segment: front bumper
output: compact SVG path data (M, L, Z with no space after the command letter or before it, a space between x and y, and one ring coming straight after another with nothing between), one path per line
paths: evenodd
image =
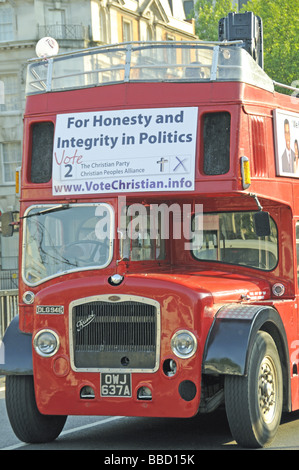
M196 378L190 363L187 370L178 370L174 377L167 377L161 369L152 374L136 373L130 374L131 380L131 396L101 396L101 373L80 373L65 369L67 362L65 357L59 356L52 363L52 371L39 367L39 372L35 377L35 388L37 404L41 413L51 415L108 415L160 417L192 417L198 412L200 397L200 381L198 375ZM150 391L150 396L143 391Z

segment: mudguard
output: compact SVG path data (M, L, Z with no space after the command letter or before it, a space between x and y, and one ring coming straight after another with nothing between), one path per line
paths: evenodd
M260 329L264 329L275 335L275 341L279 343L279 348L284 357L285 361L288 361L288 345L285 330L281 319L277 311L271 307L260 305L229 304L221 307L217 313L207 338L203 360L203 373L212 374L246 375L247 371L247 360L253 345L256 333Z
M32 346L32 335L23 333L19 329L19 317L15 316L9 325L0 344L0 375L33 375Z

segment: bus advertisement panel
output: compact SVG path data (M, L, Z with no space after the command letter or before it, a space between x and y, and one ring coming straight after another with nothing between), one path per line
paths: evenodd
M62 114L57 115L54 143L53 174L53 195L111 193L130 191L193 191L194 187L195 156L197 121L197 107L185 107L183 108L142 109Z

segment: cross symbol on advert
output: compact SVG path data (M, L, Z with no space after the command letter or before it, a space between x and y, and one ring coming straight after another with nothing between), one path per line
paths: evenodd
M160 165L160 172L164 172L164 167L165 163L169 162L168 161L168 160L163 158L162 156L161 159L155 163L161 164Z
M186 172L187 170L187 169L184 164L184 163L186 160L186 158L181 160L180 158L176 156L177 161L179 162L176 166L173 171L176 171L181 165Z

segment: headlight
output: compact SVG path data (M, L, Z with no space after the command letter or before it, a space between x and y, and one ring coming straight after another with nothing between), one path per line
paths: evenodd
M172 338L171 343L171 348L175 355L181 358L188 358L195 354L197 347L197 341L195 335L189 331L185 330L180 330L175 333Z
M58 351L59 347L59 340L58 336L54 331L50 330L40 330L36 335L33 342L36 352L40 355L44 357L50 357L54 355Z

